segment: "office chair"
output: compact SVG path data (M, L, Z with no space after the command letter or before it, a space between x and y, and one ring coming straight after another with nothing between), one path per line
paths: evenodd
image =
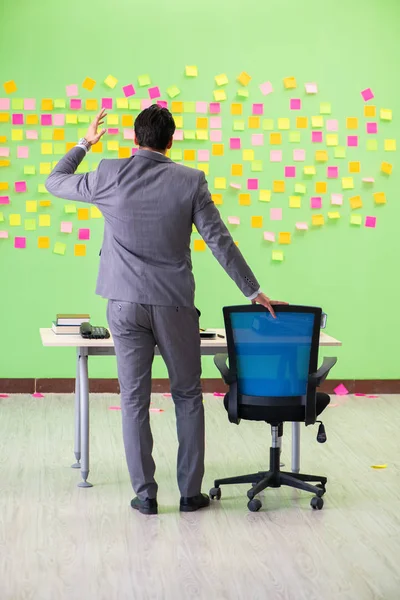
M317 392L338 358L324 358L322 366L317 368L320 329L322 312L320 308L303 306L278 305L274 307L276 319L263 307L258 305L228 307L223 308L227 340L228 354L216 355L214 361L229 389L224 401L230 423L239 424L241 419L265 421L271 425L272 443L270 450L270 465L268 471L216 480L210 492L211 498L221 499L221 485L228 484L249 483L253 485L247 493L249 510L255 512L261 508L261 501L254 497L267 487L289 486L314 493L310 506L315 509L322 509L327 477L280 471L280 447L278 439L285 421L305 422L306 426L320 422L317 439L320 443L327 441L323 423L316 418L330 402L329 395ZM229 368L226 362L229 357Z

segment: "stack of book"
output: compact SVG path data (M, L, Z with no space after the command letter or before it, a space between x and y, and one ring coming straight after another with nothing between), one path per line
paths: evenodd
M52 328L53 332L58 335L79 335L80 331L80 325L85 322L90 322L90 314L56 314L56 321L53 321Z

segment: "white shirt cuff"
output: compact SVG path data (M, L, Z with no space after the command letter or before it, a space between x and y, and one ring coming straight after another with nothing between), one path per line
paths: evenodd
M261 292L261 288L260 287L258 291L253 293L251 296L247 296L247 299L251 301L255 299L259 294Z
M85 153L89 152L88 151L88 149L82 144L78 144L75 146L81 148L85 150Z

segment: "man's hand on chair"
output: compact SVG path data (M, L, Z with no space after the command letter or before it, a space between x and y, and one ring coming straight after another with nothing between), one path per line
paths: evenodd
M106 131L105 127L99 132L97 131L98 127L104 123L105 116L107 116L104 107L96 116L90 125L86 134L85 139L92 145L96 144L104 134Z
M253 304L259 304L265 307L271 314L273 318L276 318L276 315L273 309L273 305L286 305L289 303L282 301L270 300L265 294L261 293L259 293L257 297L253 300L252 301Z

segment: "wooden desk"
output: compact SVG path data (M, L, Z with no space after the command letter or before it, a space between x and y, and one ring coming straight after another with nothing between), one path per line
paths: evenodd
M93 486L87 481L89 473L89 395L88 356L106 356L115 355L114 345L112 337L102 340L92 340L84 339L79 335L55 335L51 328L41 328L40 333L43 346L50 347L76 347L77 358L76 364L75 405L75 436L74 451L76 462L71 468L80 468L82 480L77 486L86 488ZM201 356L214 356L215 354L227 352L227 348L225 336L225 330L214 330L222 336L212 340L203 339L201 343ZM299 472L300 466L300 423L292 423L292 472ZM341 342L321 331L320 338L320 346L341 346ZM157 346L154 353L159 354Z

